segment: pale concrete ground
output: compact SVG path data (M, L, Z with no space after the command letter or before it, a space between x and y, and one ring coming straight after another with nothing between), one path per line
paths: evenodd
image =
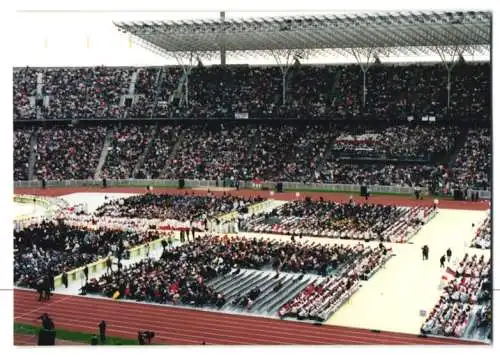
M14 219L20 216L41 216L46 213L46 209L42 206L30 203L23 203L13 202Z
M487 215L486 211L470 211L448 210L442 209L435 218L420 230L412 240L415 244L405 244L393 245L395 256L386 265L385 269L381 269L368 281L363 283L363 287L342 307L327 321L328 324L411 333L419 333L421 324L425 320L425 316L420 316L420 310L430 311L437 302L441 294L439 287L441 278L446 269L440 268L439 258L451 247L453 254L450 266L454 266L463 256L465 252L475 253L489 257L491 252L469 248L467 247L474 234L472 223L478 224ZM429 246L429 261L423 261L421 255L421 247L426 244Z

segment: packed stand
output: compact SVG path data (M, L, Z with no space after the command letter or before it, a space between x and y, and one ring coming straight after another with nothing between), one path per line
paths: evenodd
M165 173L165 177L171 179L183 178L186 179L197 179L222 180L227 178L238 179L245 179L250 169L248 166L248 154L252 138L255 134L255 128L248 126L225 126L221 123L221 127L215 129L203 125L186 127L181 130L182 141L180 146L172 159L168 161Z
M35 168L37 179L58 180L83 179L93 179L103 147L106 132L106 128L102 126L96 126L92 127L61 127L39 128L37 133L38 139L36 150L36 159Z
M469 334L474 311L478 311L478 305L483 305L491 303L491 291L492 287L491 276L491 260L487 260L484 256L479 257L475 255L470 256L466 254L456 269L455 278L446 285L443 293L439 301L427 317L421 329L421 333L458 337L465 337L465 333Z
M399 160L416 160L429 161L435 154L448 153L452 152L455 146L455 139L460 135L460 131L458 127L444 127L422 126L411 127L401 125L397 126L393 126L380 130L364 130L360 131L352 130L340 134L336 139L331 152L337 157L382 159Z
M490 113L491 63L460 63L452 70L450 105L448 109L447 71L441 64L431 65L372 65L366 74L366 103L363 102L363 74L358 65L336 66L292 66L287 73L286 101L283 105L282 90L282 73L279 67L222 66L196 67L188 74L189 103L180 104L178 96L170 104L170 99L185 76L181 67L157 68L152 67L140 68L136 85L136 93L142 97L129 111L128 115L135 118L155 116L165 117L214 118L233 118L239 114L247 114L251 118L287 117L292 118L347 118L367 115L382 119L405 118L413 115L417 119L426 115L435 116L439 119L448 115L481 119L489 119ZM52 68L38 69L44 76L43 94L50 96L49 107L43 109L44 118L61 118L122 117L126 108L119 105L121 95L127 94L132 76L138 68L91 67L87 68ZM28 101L36 86L36 71L29 69L14 69L14 112L16 118L34 118L35 114ZM156 105L160 102L167 105Z
M376 65L371 67L366 75L367 95L363 105L363 74L358 65L338 66L292 66L287 74L286 103L282 103L282 74L278 67L252 67L240 66L196 68L189 77L191 103L187 109L179 108L176 114L196 118L232 117L239 112L248 113L251 118L266 117L287 117L292 118L351 117L370 115L380 119L403 118L415 116L435 115L438 119L448 114L461 117L465 116L484 119L489 117L490 111L489 95L491 79L490 63L462 64L454 69L452 77L451 110L447 109L447 71L441 64L431 65Z
M14 120L36 119L36 112L35 107L30 104L30 97L36 96L37 84L37 69L27 67L25 68L15 68L13 72L13 98Z
M265 118L278 116L278 107L281 102L281 84L282 80L281 71L278 67L220 66L212 66L210 67L198 67L193 69L189 76L189 104L186 108L178 107L174 113L174 116L194 118L234 118L236 114L247 114L251 117Z
M492 161L492 134L490 129L471 129L468 131L466 141L462 149L458 152L453 169L453 182L459 187L469 187L484 190L490 188L492 171L491 169Z
M140 68L135 85L135 94L139 96L137 100L127 112L127 116L131 118L171 117L173 104L170 103L170 99L178 85L182 74L182 68L178 67L165 67L161 68L155 67L147 67L145 68Z
M30 140L32 133L30 130L19 129L14 131L14 150L13 154L14 162L14 180L28 180L29 162L30 155L31 149Z
M297 126L287 125L279 126L259 126L257 140L249 159L249 176L253 178L259 178L267 180L279 181L284 179L284 171L286 164L284 160L293 149L295 143L297 143L301 133Z
M314 182L335 184L374 185L378 185L408 187L428 187L435 188L436 193L449 182L448 178L450 177L449 170L442 165L436 166L425 164L409 164L391 163L387 164L379 163L373 163L367 164L363 163L355 164L341 161L340 159L326 160L324 164L315 176Z
M158 132L154 139L152 144L145 157L144 162L139 174L140 175L146 178L156 179L160 178L166 166L167 161L172 153L182 131L180 126L172 126L166 125L159 128Z
M253 159L256 167L261 167L266 176L265 170L274 166L277 170L276 174L271 174L269 179L277 181L295 182L293 181L310 182L318 175L318 171L326 158L326 154L330 144L337 135L337 131L330 127L324 127L316 125L300 128L294 128L294 135L290 131L282 142L275 142L269 137L277 133L273 130L261 135L262 140L266 140L268 145L275 145L268 152L262 142L258 147L261 152L255 152ZM259 155L268 159L262 161L259 166L257 159ZM262 171L260 169L257 175Z
M76 268L98 260L110 255L122 254L124 245L132 246L158 238L153 234L140 234L118 230L99 229L93 230L72 227L61 222L51 221L44 221L39 224L35 224L23 229L14 231L14 281L17 286L33 288L37 287L39 281L49 275L53 277Z
M43 94L49 96L49 106L43 108L43 116L47 119L74 119L97 118L123 118L124 107L120 105L121 96L128 93L130 81L134 69L130 68L106 67L88 67L86 68L46 68L43 73Z
M226 192L221 196L217 196L210 194L203 196L195 196L194 193L190 195L187 193L183 195L153 194L138 195L110 201L97 208L95 215L99 217L106 216L117 217L173 219L184 222L185 221L211 219L223 214L235 211L246 213L249 205L264 201L261 197L243 198L232 196Z
M345 203L338 203L330 201L315 201L307 200L290 202L269 212L254 215L243 220L240 228L245 231L260 232L280 234L300 234L308 236L320 236L344 239L391 241L395 238L391 229L395 226L401 226L405 233L415 231L426 221L418 211L414 211L407 208L393 206L367 203L359 204L353 202Z
M476 234L471 243L471 247L475 248L484 249L491 249L492 229L491 214L488 214L488 217L482 222L481 226L477 228Z
M376 248L364 247L361 243L353 248L360 254L342 273L311 283L286 303L279 309L278 314L281 318L288 317L294 317L300 320L308 319L311 320L324 321L340 307L359 287L359 280L367 280L388 258L388 250L382 245Z
M131 178L134 169L138 161L143 154L149 142L154 136L155 127L152 125L141 126L131 125L126 125L114 128L111 137L110 146L107 153L106 160L103 166L101 176L113 179L126 179Z
M443 110L453 116L462 116L477 119L490 119L491 111L491 87L492 89L491 81L492 75L490 63L479 63L471 64L460 64L454 67L452 73L452 86L450 102L450 109L446 108Z

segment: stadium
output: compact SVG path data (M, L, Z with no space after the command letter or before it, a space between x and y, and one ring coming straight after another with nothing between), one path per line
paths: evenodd
M408 11L246 18L233 18L222 12L214 19L167 21L113 21L114 29L135 45L176 62L165 66L13 67L14 223L14 345L149 345L490 345L492 341L492 221L490 205L492 180L491 11ZM265 58L275 63L259 64L249 59ZM310 60L321 56L321 64Z

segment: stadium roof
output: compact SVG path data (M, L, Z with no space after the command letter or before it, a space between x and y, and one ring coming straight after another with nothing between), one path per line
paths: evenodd
M368 13L315 16L255 18L243 19L179 21L119 22L114 23L121 31L148 44L153 48L165 54L180 53L206 53L217 52L223 49L229 52L292 50L296 51L305 50L313 51L334 50L345 53L352 49L375 49L388 56L409 55L427 55L434 48L460 48L463 53L490 53L492 12L475 11L429 12L402 12Z

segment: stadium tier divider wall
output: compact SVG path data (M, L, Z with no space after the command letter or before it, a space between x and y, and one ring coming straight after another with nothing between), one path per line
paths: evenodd
M288 190L304 191L313 190L322 191L359 193L362 185L350 184L307 183L293 182L283 182L283 189ZM176 188L178 187L178 180L146 179L122 179L120 180L110 179L106 181L108 187L118 186L143 187L150 186ZM102 186L102 180L65 180L55 181L47 181L47 187L97 187ZM415 189L411 187L376 185L367 185L372 193L399 194L413 195ZM185 180L185 188L208 188L217 186L216 180ZM255 183L246 181L240 181L239 188L259 188L275 190L277 182L266 181L257 185ZM42 183L36 179L31 181L15 181L14 188L40 188ZM491 191L485 190L470 190L470 192L477 192L480 199L491 199ZM429 194L424 191L423 194Z
M129 250L130 254L130 258L128 259L145 258L151 250L153 251L161 247L161 242L166 239L165 235L160 238L156 240L130 248ZM90 273L100 273L106 270L106 262L108 258L106 257L95 262L87 264ZM69 284L74 281L80 280L85 266L82 266L67 272L68 282ZM55 286L56 288L62 286L62 273L54 278Z

